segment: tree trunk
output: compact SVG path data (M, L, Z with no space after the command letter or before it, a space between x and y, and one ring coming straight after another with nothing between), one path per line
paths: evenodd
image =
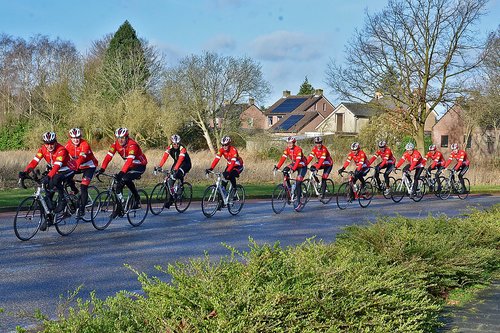
M423 155L425 151L425 145L424 136L425 138L424 129L424 124L422 124L419 122L417 122L416 125L416 133L415 137L416 143L416 149L418 149Z

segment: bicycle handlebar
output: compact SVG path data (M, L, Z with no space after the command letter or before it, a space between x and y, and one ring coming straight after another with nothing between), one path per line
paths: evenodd
M36 170L31 170L27 172L26 177L20 177L18 181L18 183L23 189L27 189L25 182L26 179L34 181L37 185L41 185L41 181L42 175L38 169L34 169ZM48 172L44 172L44 175L48 174L46 173Z

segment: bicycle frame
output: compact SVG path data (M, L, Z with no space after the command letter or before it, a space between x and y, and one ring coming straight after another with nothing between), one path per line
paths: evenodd
M232 188L232 185L229 181L229 187L226 191L223 185L222 187L222 173L212 171L211 173L215 175L216 177L214 184L216 187L216 191L219 192L223 200L223 205L227 205L229 200L229 196L231 192Z
M165 176L163 182L163 183L169 194L173 199L176 194L177 194L180 181L179 179L171 180L170 178L171 174L172 174L170 170L156 169L153 172L154 175L157 175L159 173L163 173ZM171 184L169 183L174 182Z

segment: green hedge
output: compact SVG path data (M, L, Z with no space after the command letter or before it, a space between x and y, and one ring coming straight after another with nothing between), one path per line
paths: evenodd
M158 268L161 279L139 274L145 295L122 292L101 301L92 294L88 301L81 300L57 321L44 321L44 332L413 332L431 332L439 326L439 315L443 305L443 297L450 289L487 282L492 272L498 271L500 262L500 204L487 211L472 211L466 216L451 219L445 216L414 219L401 217L380 219L372 225L348 227L333 245L311 240L297 246L284 249L278 245L258 245L251 240L249 252L241 253L229 247L231 254L216 263L207 256L203 259ZM170 278L170 284L162 281Z

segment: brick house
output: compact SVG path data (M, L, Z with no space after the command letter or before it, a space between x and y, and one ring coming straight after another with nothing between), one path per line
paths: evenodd
M241 128L246 129L251 129L264 130L269 128L268 124L267 117L261 109L255 104L255 100L253 98L249 98L248 106L240 115Z
M343 102L337 106L333 112L316 126L316 131L325 134L357 135L360 131L369 121L372 116L376 114L377 108L371 104L367 103L349 103Z
M315 133L317 125L320 123L333 112L334 108L333 104L323 95L323 90L317 88L313 95L291 95L289 91L284 91L283 96L270 107L265 113L267 120L267 124L270 132L280 136L293 135L304 135L308 133Z

